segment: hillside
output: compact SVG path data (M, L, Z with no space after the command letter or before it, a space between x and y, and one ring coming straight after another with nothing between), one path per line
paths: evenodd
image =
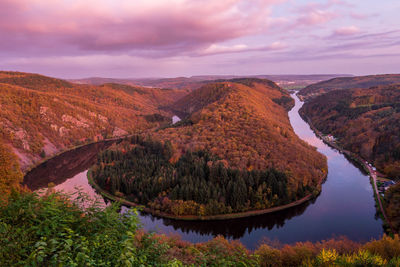
M359 155L376 166L379 172L385 174L391 179L400 180L400 84L373 87L366 89L351 89L328 92L322 96L316 97L305 103L300 113L305 119L309 118L314 126L319 130L325 134L332 134L343 148ZM399 207L400 199L400 185L397 184L385 192L385 212L396 230L400 230L400 211Z
M353 89L330 92L322 96L313 99L306 103L300 111L301 115L309 118L316 128L326 134L331 134L337 138L340 143L345 149L356 153L365 159L371 162L382 172L395 179L400 179L400 85L379 86L366 89Z
M74 84L66 81L35 74L16 72L0 72L0 139L7 145L11 146L14 153L18 156L22 169L24 169L43 158L70 147L87 142L139 132L143 130L155 127L170 120L171 115L160 109L182 97L187 92L180 90L167 90L151 88L134 87L126 85L107 84L100 86Z
M188 115L178 126L161 130L153 135L159 138L169 140L181 151L201 149L209 150L214 154L227 160L230 165L243 169L261 169L271 166L278 167L282 170L290 169L297 177L304 177L304 185L312 180L316 181L321 175L316 170L325 167L323 158L312 148L295 135L289 121L286 108L288 104L279 100L290 98L289 94L284 91L277 86L271 87L264 80L254 79L242 79L235 82L225 82L209 84L190 94L175 103L172 107ZM312 164L308 166L307 161L294 154L304 154ZM289 105L294 106L292 98Z
M366 89L374 86L385 85L400 83L400 74L388 74L384 75L372 75L368 76L348 77L342 77L331 79L327 81L317 82L319 83L312 84L299 91L298 95L303 98L311 98L334 90L349 89L355 88Z
M288 119L286 103L279 105L277 101L291 96L276 85L269 86L270 82L258 79L241 79L234 82L225 82L209 84L188 95L171 106L187 115L182 122L174 127L163 129L155 133L153 138L171 141L178 156L188 150L205 150L222 159L226 166L243 170L263 170L272 167L287 174L289 194L296 192L301 185L315 187L327 169L325 159L310 146L298 138L294 133ZM290 105L294 104L292 99Z
M208 84L182 98L169 107L184 117L182 121L174 125L160 128L147 138L137 136L101 154L91 173L97 185L116 196L122 196L132 202L145 205L148 211L161 216L204 216L245 212L281 206L317 193L321 182L327 171L326 160L315 149L298 138L290 125L287 112L294 104L288 93L269 80L248 78Z

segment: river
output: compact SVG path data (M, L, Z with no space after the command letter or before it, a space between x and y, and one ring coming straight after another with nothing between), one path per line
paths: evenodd
M168 234L179 235L184 240L195 242L207 241L218 235L222 235L229 239L240 240L248 249L254 249L262 241L267 239L284 243L292 243L300 241L318 241L344 235L353 240L362 242L381 237L383 233L382 220L376 216L375 202L373 195L373 190L368 175L364 173L341 153L323 143L313 132L307 123L303 121L298 112L303 103L293 94L296 105L289 113L290 121L294 130L299 137L317 148L328 160L328 176L326 181L322 186L322 192L317 198L299 206L275 213L246 218L220 221L206 221L192 222L158 218L148 214L140 214L140 219L144 229ZM76 151L64 153L33 170L25 176L24 183L33 190L46 187L49 182L56 184L55 189L70 192L74 191L77 186L94 198L97 194L88 183L86 176L87 170L94 162L98 151L107 147L110 143L88 145Z

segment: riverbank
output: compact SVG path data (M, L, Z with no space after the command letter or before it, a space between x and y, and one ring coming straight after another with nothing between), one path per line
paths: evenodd
M231 220L208 220L203 221L177 220L158 217L145 212L138 213L138 217L145 231L162 233L181 236L182 240L193 243L206 242L219 235L231 240L239 240L247 249L255 250L263 239L277 240L284 244L309 241L316 242L329 239L335 236L347 236L351 241L362 242L373 239L380 239L383 234L381 217L375 217L376 212L369 177L360 171L341 153L322 142L299 115L298 110L303 104L295 95L296 105L289 113L290 122L297 135L302 139L317 148L319 152L327 157L329 168L328 177L323 181L322 190L318 196L300 205L280 211L267 214ZM91 197L98 197L101 204L108 202L108 198L102 196L88 183L87 172L92 165L93 157L97 155L96 150L103 146L99 143L96 147L79 149L55 158L35 169L27 175L35 184L27 184L28 188L35 187L46 188L49 183L55 184L55 190L61 190L69 194L76 192L76 188L80 188ZM307 231L299 231L299 229L307 229Z
M76 146L70 147L64 150L62 150L52 155L53 156L46 157L41 160L30 166L25 170L23 172L24 177L27 173L28 173L34 169L50 160L55 158L65 153L68 153L86 146L103 143L110 142L114 142L122 140L126 138L128 138L133 135L124 135L126 136L121 136L102 140L89 142L81 144Z
M140 207L141 210L154 216L171 219L177 220L194 221L203 221L222 220L243 218L266 214L284 210L290 208L295 207L313 199L317 194L310 194L302 198L291 203L279 206L266 209L258 210L254 210L243 212L229 214L209 215L204 216L190 215L180 215L180 216L158 211L153 210L142 205L132 202L120 197L118 197L101 188L94 180L91 173L91 170L88 170L87 175L88 180L90 185L94 187L101 195L113 201L115 201L127 206L134 207ZM324 174L324 175L320 180L317 187L318 192L320 192L322 184L326 178L328 174Z
M365 172L369 174L371 184L373 188L375 204L378 209L378 213L382 214L381 218L385 224L390 228L391 234L399 234L395 231L391 222L387 216L381 200L377 186L376 175L375 171L367 164L365 163L366 161L356 154L344 149L335 142L330 141L326 139L320 131L316 128L308 117L300 113L299 113L305 122L306 121L315 134L317 136L326 144L331 147L337 150L351 159L361 166Z

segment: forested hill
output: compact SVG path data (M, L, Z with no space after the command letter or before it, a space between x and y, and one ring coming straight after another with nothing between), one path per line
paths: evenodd
M244 85L252 88L256 90L264 90L274 102L290 110L294 105L294 101L290 96L288 92L282 89L273 82L265 79L249 78L245 78L241 79L237 78L238 79L225 80L221 80L218 82L212 82L201 87L200 89L196 90L182 98L170 106L170 108L178 113L183 114L183 116L187 116L200 110L211 104L216 103L220 100L224 100L225 97L237 89L237 85ZM269 92L265 91L266 88L270 88Z
M187 114L185 119L172 127L162 129L154 133L154 139L170 140L176 150L175 161L186 151L206 150L224 160L226 166L234 168L249 170L261 170L272 167L286 173L289 178L288 187L290 192L295 192L300 184L305 185L315 186L327 170L326 159L312 147L297 137L292 128L289 121L287 111L294 104L289 94L271 82L258 79L238 79L231 81L208 84L195 91L173 104L172 108Z
M107 84L100 86L75 84L62 80L36 74L2 71L0 75L0 142L7 146L11 151L17 155L23 168L61 150L83 143L142 131L142 130L156 127L165 122L169 122L171 115L159 108L170 104L186 94L185 90L168 90L152 88L135 87L126 85Z
M289 94L270 81L258 79L236 79L227 81L207 84L174 103L170 107L184 116L183 120L177 124L160 128L147 138L136 136L100 154L96 165L92 167L90 175L98 186L115 196L123 197L134 203L145 205L149 212L162 216L172 216L176 218L194 218L267 209L288 204L319 192L321 183L327 172L326 159L312 147L297 137L290 124L287 112L294 104Z
M345 149L358 154L365 159L374 163L378 170L387 174L392 178L400 179L400 84L395 85L381 86L366 89L353 89L330 92L322 96L317 97L305 103L303 107L300 111L301 115L309 118L316 128L326 134L331 134L337 138L340 143Z
M310 119L312 123L317 129L325 134L331 134L336 138L338 143L347 150L354 152L375 165L380 173L386 174L391 179L400 180L400 84L373 87L366 89L352 89L329 92L321 96L312 99L305 103L299 113L306 119ZM400 200L400 184L398 183L385 192L385 205L386 213L390 220L394 228L398 231L400 228L400 212L399 208Z
M373 86L386 85L400 83L400 74L387 74L383 75L372 75L368 76L348 77L342 77L331 79L327 81L324 81L310 85L301 90L298 95L304 98L311 98L334 90L349 89L356 88L363 89L367 89Z

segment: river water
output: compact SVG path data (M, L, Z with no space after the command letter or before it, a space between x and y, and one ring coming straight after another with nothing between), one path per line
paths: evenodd
M192 222L158 218L148 214L140 214L140 219L144 229L161 233L179 235L184 240L195 242L207 241L218 235L222 235L227 238L238 240L250 249L256 248L259 243L266 239L286 243L292 243L300 241L319 241L333 237L346 236L352 240L364 242L383 235L382 220L377 217L372 187L368 176L352 163L342 154L323 143L297 113L303 104L296 96L292 95L296 102L295 106L289 113L290 121L294 130L299 137L317 148L328 160L328 176L326 181L322 186L322 192L317 198L299 206L275 213L246 218L220 221L206 221ZM88 183L86 176L87 170L94 162L98 151L107 147L110 143L104 144L92 144L73 152L68 152L47 162L27 174L24 179L24 183L33 190L46 187L49 182L56 184L55 189L70 192L75 191L77 186L94 198L99 196Z

